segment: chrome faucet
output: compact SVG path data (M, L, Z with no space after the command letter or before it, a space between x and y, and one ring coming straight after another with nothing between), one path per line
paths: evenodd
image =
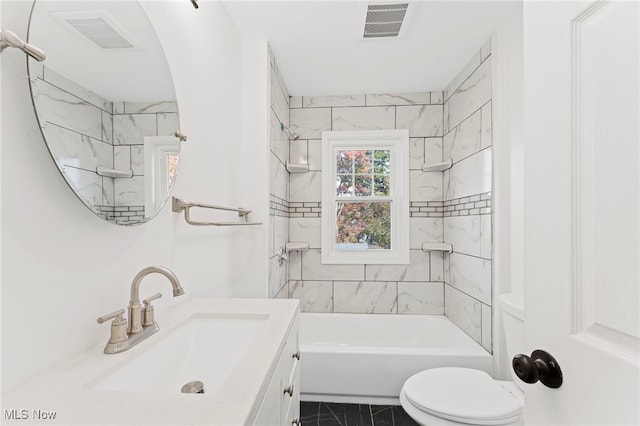
M184 291L176 275L167 268L158 266L150 266L140 271L134 278L131 285L131 299L129 303L128 312L129 321L127 327L127 321L123 317L126 310L122 309L98 318L97 322L101 324L111 319L115 320L111 324L111 336L105 347L104 352L110 354L122 352L134 346L159 330L159 327L156 322L154 316L154 308L151 304L152 301L162 297L160 292L144 300L141 306L139 296L139 290L140 284L143 278L152 273L160 273L169 279L173 289L173 296L176 297L184 294Z

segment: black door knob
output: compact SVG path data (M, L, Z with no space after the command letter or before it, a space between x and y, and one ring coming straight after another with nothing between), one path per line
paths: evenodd
M512 366L519 379L526 383L535 383L538 381L542 382L545 386L552 388L558 388L562 385L563 379L562 373L559 365L553 356L546 352L541 350L534 350L530 357L523 354L515 355L512 361Z

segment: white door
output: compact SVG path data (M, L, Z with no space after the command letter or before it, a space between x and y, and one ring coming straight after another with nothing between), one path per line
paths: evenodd
M535 2L524 1L525 211L525 277L526 341L529 349L541 349L553 354L562 369L564 381L559 389L550 389L539 383L526 386L525 422L529 425L640 424L639 305L640 296L639 251L640 231L639 191L640 147L639 132L639 6L637 1L615 2Z

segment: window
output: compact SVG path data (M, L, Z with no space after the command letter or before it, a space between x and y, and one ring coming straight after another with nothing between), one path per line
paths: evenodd
M409 143L407 130L374 131L343 131L323 132L322 211L322 263L333 264L409 264Z

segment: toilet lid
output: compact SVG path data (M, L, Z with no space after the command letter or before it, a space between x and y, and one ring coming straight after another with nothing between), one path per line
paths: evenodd
M405 382L403 390L408 400L418 408L430 414L450 420L462 423L482 425L499 425L517 421L520 417L522 408L515 396L510 393L502 387L484 371L464 368L451 368L447 367L425 370L412 376Z

